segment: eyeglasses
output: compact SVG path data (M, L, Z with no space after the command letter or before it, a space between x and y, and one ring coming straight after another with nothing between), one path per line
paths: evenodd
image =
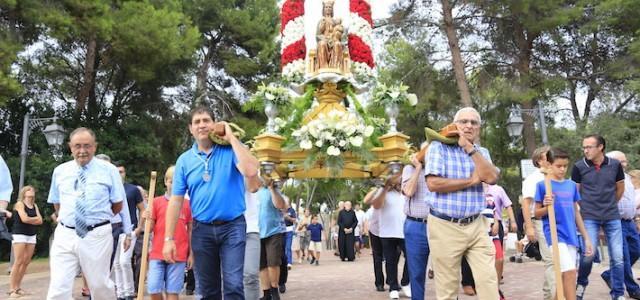
M73 150L78 150L83 148L86 149L90 149L94 147L94 145L92 144L75 144L71 145L71 148L75 149Z
M480 122L478 120L472 119L460 119L455 121L455 123L462 125L471 124L469 125L475 126L479 126Z

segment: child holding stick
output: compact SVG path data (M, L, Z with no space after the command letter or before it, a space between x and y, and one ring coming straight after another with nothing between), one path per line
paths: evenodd
M557 148L551 148L546 156L549 163L548 175L551 180L552 193L547 193L544 180L537 183L535 198L536 204L535 217L542 218L544 231L547 242L551 247L551 233L548 212L548 206L553 205L555 211L558 241L558 249L560 260L560 269L562 276L564 297L568 300L576 300L576 260L578 243L577 230L585 237L586 250L584 254L588 256L592 255L591 243L585 229L583 221L577 203L580 198L576 183L565 178L566 173L569 162L569 155L564 151Z

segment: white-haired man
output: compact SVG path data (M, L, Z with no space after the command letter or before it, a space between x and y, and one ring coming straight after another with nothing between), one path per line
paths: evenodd
M498 169L493 165L488 151L474 144L479 138L481 119L479 113L473 108L467 107L459 110L454 117L459 136L457 144L448 145L435 140L430 144L425 161L425 173L427 185L430 193L426 196L431 208L428 222L429 244L435 272L436 298L442 300L456 299L458 293L461 259L466 257L476 278L477 293L480 299L498 299L499 295L496 271L494 267L495 261L495 248L487 236L488 222L480 213L486 207L482 183L495 184L499 175Z

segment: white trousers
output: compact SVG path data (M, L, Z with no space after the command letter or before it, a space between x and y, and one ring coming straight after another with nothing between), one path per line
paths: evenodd
M132 260L131 262L134 247L136 242L136 237L132 237L130 247L125 251L123 247L123 244L127 234L121 233L119 237L114 260L113 271L115 274L116 293L118 298L135 297L134 280L132 266Z
M51 276L47 300L67 300L72 299L72 291L75 278L80 267L85 277L94 300L111 300L116 299L114 285L110 278L110 272L109 267L113 244L112 228L107 224L90 231L84 238L78 237L73 229L58 225L55 230L55 236L50 253L50 264Z

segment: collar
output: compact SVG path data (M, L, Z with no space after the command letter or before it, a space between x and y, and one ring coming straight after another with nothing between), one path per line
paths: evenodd
M84 167L86 167L88 169L92 167L97 159L98 158L93 157L92 158ZM75 166L79 169L83 167L74 160Z
M589 160L585 158L583 158L584 163L589 167L592 167L597 166L592 160ZM607 156L605 156L603 161L599 166L608 165L610 162L610 158ZM600 167L596 167L598 168Z
M198 143L196 142L194 142L192 146L193 151L198 154L201 155L205 156L209 156L213 151L215 147L215 143L212 147L210 152L208 153L201 151L198 147Z

